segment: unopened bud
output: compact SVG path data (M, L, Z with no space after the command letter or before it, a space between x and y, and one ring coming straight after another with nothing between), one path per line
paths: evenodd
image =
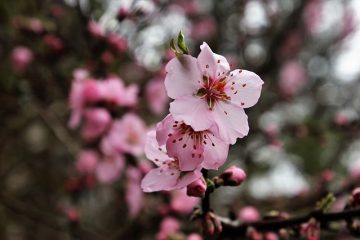
M199 197L201 198L205 196L206 188L207 190L207 185L203 177L202 177L197 180L193 182L187 186L187 194L188 196Z
M241 184L246 178L246 173L240 168L236 166L232 166L226 170L218 177L224 181L224 186L237 186Z

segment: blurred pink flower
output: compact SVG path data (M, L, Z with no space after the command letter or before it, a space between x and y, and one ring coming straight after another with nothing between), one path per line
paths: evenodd
M219 130L220 137L228 143L234 144L237 138L247 136L249 129L247 118L244 109L253 106L259 99L263 82L255 73L249 71L236 69L230 72L230 67L227 61L223 56L213 53L209 46L205 42L201 46L201 51L197 59L189 55L184 55L173 59L167 64L166 68L167 74L165 80L165 86L168 94L174 101L170 103L170 112L176 121L183 121L190 126L196 131L200 131L208 129L215 124Z
M145 134L147 130L145 124L141 118L136 115L132 113L126 113L122 119L114 121L112 127L107 135L103 139L102 145L104 153L110 154L118 152L123 152L131 154L135 156L139 156L143 154L143 150L145 142Z
M98 83L101 93L102 100L115 105L118 106L125 106L129 107L133 106L138 103L137 102L137 95L139 90L137 85L133 84L127 87L126 87L121 79L116 77L111 77L103 81L98 81Z
M160 225L160 228L158 234L156 235L156 239L159 240L167 240L169 236L169 235L174 234L180 230L180 222L176 219L172 217L167 217L163 219Z
M224 164L228 155L229 144L220 139L215 127L202 131L195 131L189 126L180 121L175 121L170 114L158 124L156 128L157 139L160 145L166 144L166 148L169 156L175 158L179 161L179 168L183 171L191 171L201 166L207 169L217 169Z
M321 0L311 0L306 4L304 12L304 18L305 24L307 31L311 33L315 33L318 29L320 23L322 19L321 18L321 13L322 5Z
M91 141L97 138L106 132L106 131L109 127L112 119L110 114L106 109L102 108L89 108L85 110L84 115L84 127L83 125L81 136L87 141Z
M18 72L23 72L27 67L33 60L34 57L32 52L29 48L22 46L16 46L12 51L11 55L11 59L12 65L14 70Z
M28 23L29 25L29 29L35 33L39 34L40 33L44 31L44 27L43 23L40 19L36 18L30 18Z
M168 156L164 147L159 145L156 139L156 134L154 129L147 134L147 139L145 147L145 153L147 158L152 161L156 164L158 168L152 170L146 175L142 181L141 186L144 192L149 192L165 190L167 191L184 188L189 184L197 179L201 176L200 168L190 171L182 172L179 167L179 161L175 159Z
M298 61L294 60L293 61L289 61L285 63L282 67L280 71L279 78L279 86L280 90L284 96L289 97L293 96L303 89L303 88L307 82L307 80L306 73L304 68Z
M165 89L163 80L160 78L156 78L149 81L146 87L146 96L149 107L152 112L156 114L162 114L165 110L169 101L169 99L166 94L166 90Z
M119 36L115 34L109 34L109 36L107 38L108 43L119 53L121 53L125 52L128 48L127 40L123 37Z
M46 45L50 48L56 51L59 51L63 49L64 45L63 46L63 41L58 37L54 35L49 34L44 36L43 40L45 44Z
M172 211L182 214L189 214L193 211L194 207L198 205L200 201L200 198L188 196L186 192L187 192L185 188L179 190L173 191L171 193L170 207Z
M201 237L202 236L196 233L194 233L190 234L187 238L187 240L203 240L203 238Z
M209 39L216 33L217 29L217 24L213 16L209 16L207 17L194 22L192 26L191 33L192 38L195 40L204 40Z
M95 170L98 162L99 160L99 155L96 151L92 150L83 150L78 154L77 159L75 165L77 170L81 173L86 174L90 174L94 173Z
M131 218L132 218L136 217L139 213L142 207L143 199L143 194L142 190L140 186L142 175L139 169L138 169L134 167L128 167L126 171L127 180L126 189L126 193L125 197L127 204L129 208L128 213Z
M105 158L104 159L98 163L96 169L95 173L98 180L101 183L107 184L115 182L120 176L124 167L125 162L123 156L120 154L115 154L117 155L103 157Z
M100 38L104 36L104 30L97 22L93 21L89 21L87 28L87 29L91 35L97 38Z
M240 210L238 215L238 219L247 223L255 222L259 220L260 219L260 215L257 209L251 206L246 206Z

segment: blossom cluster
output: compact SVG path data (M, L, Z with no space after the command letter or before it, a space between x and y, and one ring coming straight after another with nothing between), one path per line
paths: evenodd
M125 198L129 206L129 214L135 216L140 210L142 198L142 192L140 188L140 182L143 174L147 169L139 167L136 158L143 155L144 143L145 139L143 134L147 129L143 120L132 111L138 105L138 86L134 84L127 86L124 84L123 80L116 76L110 76L105 79L97 79L91 78L86 70L79 69L74 72L74 78L71 89L69 102L72 111L69 123L69 128L77 128L81 123L81 136L85 146L79 153L76 160L75 167L79 175L83 186L90 188L97 182L103 184L109 184L114 182L119 179L124 171L126 171L126 194Z
M184 54L179 55L171 60L166 66L165 86L167 94L173 100L170 104L170 114L157 124L155 129L148 132L145 148L146 157L155 163L157 167L149 172L142 181L141 188L146 192L181 189L189 185L202 189L203 180L197 181L202 178L201 169L217 169L225 163L230 145L235 144L236 140L247 135L249 131L248 119L244 109L251 107L258 101L263 83L259 76L250 71L237 69L231 70L228 62L224 57L213 52L207 44L203 43L200 47L201 51L197 58Z

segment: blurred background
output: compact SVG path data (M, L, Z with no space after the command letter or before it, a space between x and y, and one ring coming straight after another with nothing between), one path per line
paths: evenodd
M360 140L359 136L360 86L360 2L356 0L230 0L226 1L206 0L34 0L20 1L2 0L0 4L0 124L0 239L12 240L31 239L190 239L200 232L199 224L190 222L189 216L199 200L187 196L183 191L168 193L143 194L139 186L142 177L152 166L144 156L142 148L146 132L168 113L169 102L163 86L165 64L175 55L169 50L169 42L182 30L193 57L198 55L201 42L206 41L215 52L224 55L234 68L248 69L257 73L265 82L261 97L257 105L247 111L250 127L249 135L232 146L226 166L237 165L247 171L248 179L240 188L220 188L212 196L211 203L216 212L223 216L241 219L241 208L253 206L262 214L274 209L296 214L312 209L317 201L330 190L338 197L333 210L340 210L345 206L346 194L360 181ZM345 232L324 235L324 239L352 239ZM99 96L92 84L101 85L102 92ZM118 141L125 142L126 147L115 146ZM174 229L170 233L163 229Z

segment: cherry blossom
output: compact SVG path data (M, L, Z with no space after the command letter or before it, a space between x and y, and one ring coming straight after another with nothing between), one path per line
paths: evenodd
M126 113L122 119L114 121L111 129L107 135L103 138L101 143L103 152L107 154L121 153L123 152L131 154L136 156L140 156L143 152L145 141L145 137L144 132L146 132L146 128L145 124L141 118L136 115L132 113Z
M157 124L157 139L160 145L165 144L169 156L178 159L180 169L183 171L192 171L200 165L207 169L218 169L226 161L229 145L221 139L220 139L215 127L202 131L196 131L190 126L181 121L177 121L173 119L172 115L169 114L164 120Z
M182 55L171 60L166 67L167 74L165 80L165 86L169 97L175 100L170 105L170 112L176 121L182 121L186 124L191 126L195 131L202 131L208 129L215 124L219 131L220 137L225 141L231 144L235 143L237 138L242 138L248 134L249 128L247 118L244 109L253 106L259 99L263 82L255 73L249 71L236 69L230 72L230 67L227 61L223 56L213 53L209 46L205 42L201 46L201 52L197 58L187 55Z
M165 149L165 146L159 146L159 145L156 139L156 132L153 130L148 133L147 138L145 146L145 153L147 158L154 162L157 168L151 170L147 174L143 179L141 185L144 192L151 192L164 190L168 191L171 190L180 189L185 187L189 184L201 177L200 167L193 170L195 171L181 171L179 165L179 160L175 158L169 157Z
M124 167L125 161L122 155L118 154L116 155L110 156L106 156L103 160L98 163L95 172L95 174L97 178L100 183L108 184L112 183L118 179L121 174Z
M132 218L136 217L139 213L142 207L143 197L143 193L140 187L140 184L142 176L141 171L137 168L133 167L129 167L126 171L127 180L126 189L126 194L125 198L128 206L129 206L129 216Z

